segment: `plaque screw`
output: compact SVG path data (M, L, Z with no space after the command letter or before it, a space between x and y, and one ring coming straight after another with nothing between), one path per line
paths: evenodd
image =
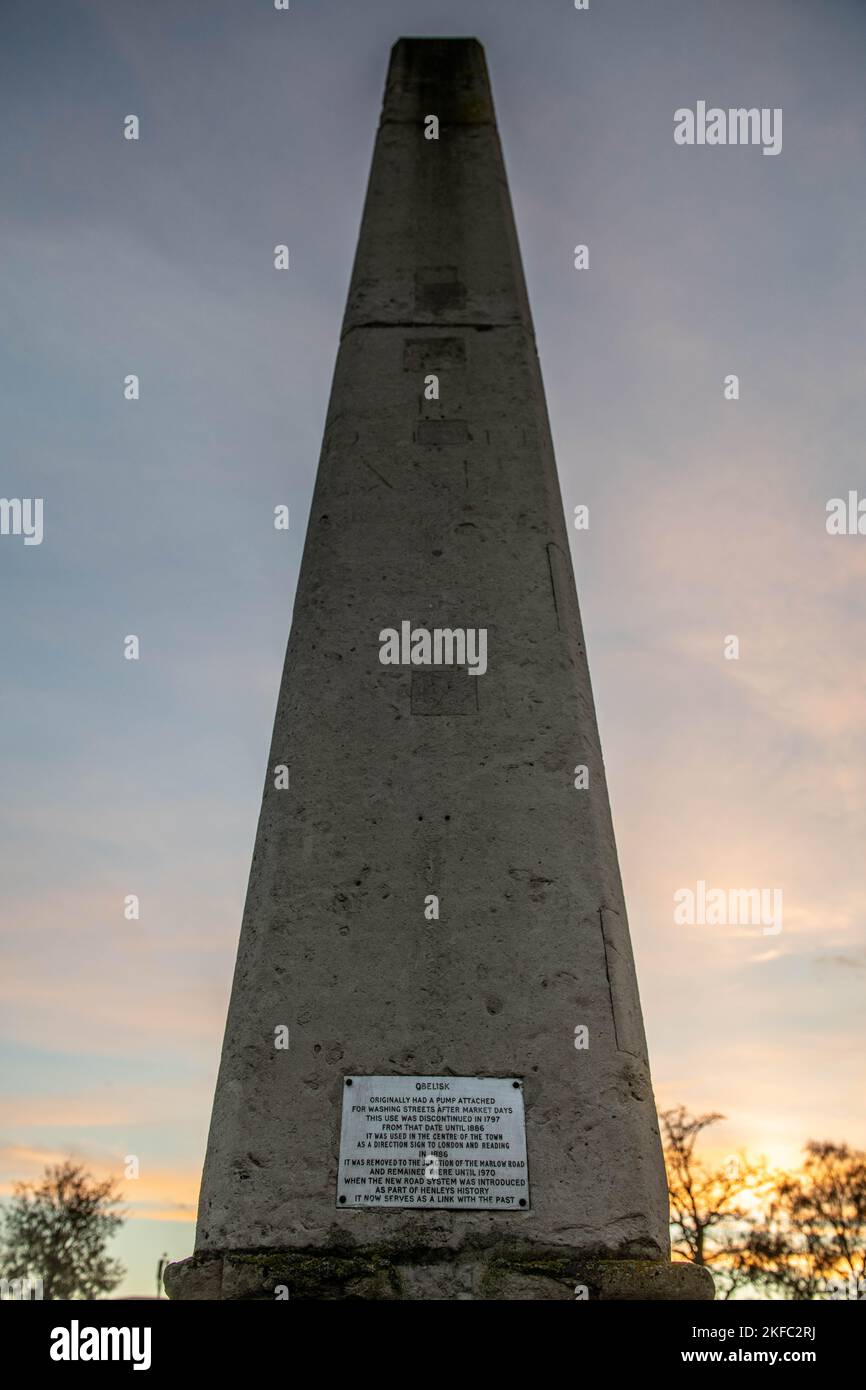
M352 1078L346 1078L345 1082L346 1086L351 1086L353 1083Z
M526 1199L520 1199L518 1204L522 1207L525 1207L527 1203L526 1204ZM341 1198L341 1201L346 1200L343 1198Z
M511 1084L513 1084L513 1088L518 1089L519 1089L520 1085L520 1081L515 1081Z
M344 1204L346 1202L346 1198L344 1194L339 1197L339 1202L340 1204Z

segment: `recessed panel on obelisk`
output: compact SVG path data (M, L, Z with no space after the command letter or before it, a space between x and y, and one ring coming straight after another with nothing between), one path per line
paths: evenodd
M475 40L403 39L394 47L337 361L278 704L205 1161L194 1257L169 1267L165 1285L174 1298L574 1298L576 1285L596 1298L711 1297L707 1272L669 1263L667 1193L646 1048L591 689L540 373L483 51Z

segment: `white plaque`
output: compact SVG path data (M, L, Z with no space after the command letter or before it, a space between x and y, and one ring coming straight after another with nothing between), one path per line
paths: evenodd
M505 1210L526 1210L530 1206L522 1083L518 1078L391 1076L353 1076L344 1078L342 1120L336 1205L345 1209L380 1207Z

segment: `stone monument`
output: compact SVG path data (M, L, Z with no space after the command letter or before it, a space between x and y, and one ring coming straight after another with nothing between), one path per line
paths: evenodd
M609 1299L713 1297L707 1271L670 1262L665 1174L595 713L537 353L483 51L474 39L401 39L393 51L342 333L278 702L202 1182L195 1255L167 1268L165 1288L178 1299Z

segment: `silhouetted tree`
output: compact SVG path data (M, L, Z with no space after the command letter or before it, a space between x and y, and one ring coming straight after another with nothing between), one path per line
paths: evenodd
M746 1247L738 1259L746 1277L783 1297L799 1299L834 1296L828 1285L839 1284L835 1296L864 1296L866 1292L866 1154L834 1142L808 1142L803 1167L797 1174L776 1174L773 1191L758 1221L752 1226Z
M126 1273L122 1265L105 1254L107 1242L124 1220L124 1214L111 1210L120 1201L112 1178L98 1183L81 1167L68 1162L48 1168L39 1184L16 1184L15 1193L3 1217L2 1269L5 1279L42 1278L44 1299L93 1299L109 1293Z
M752 1278L742 1258L754 1219L754 1205L751 1195L765 1187L767 1176L762 1165L750 1163L743 1157L730 1159L720 1167L708 1167L695 1153L697 1141L704 1130L725 1117L717 1113L694 1116L682 1106L661 1113L671 1212L672 1251L697 1264L707 1266L713 1275L718 1295L726 1299Z

